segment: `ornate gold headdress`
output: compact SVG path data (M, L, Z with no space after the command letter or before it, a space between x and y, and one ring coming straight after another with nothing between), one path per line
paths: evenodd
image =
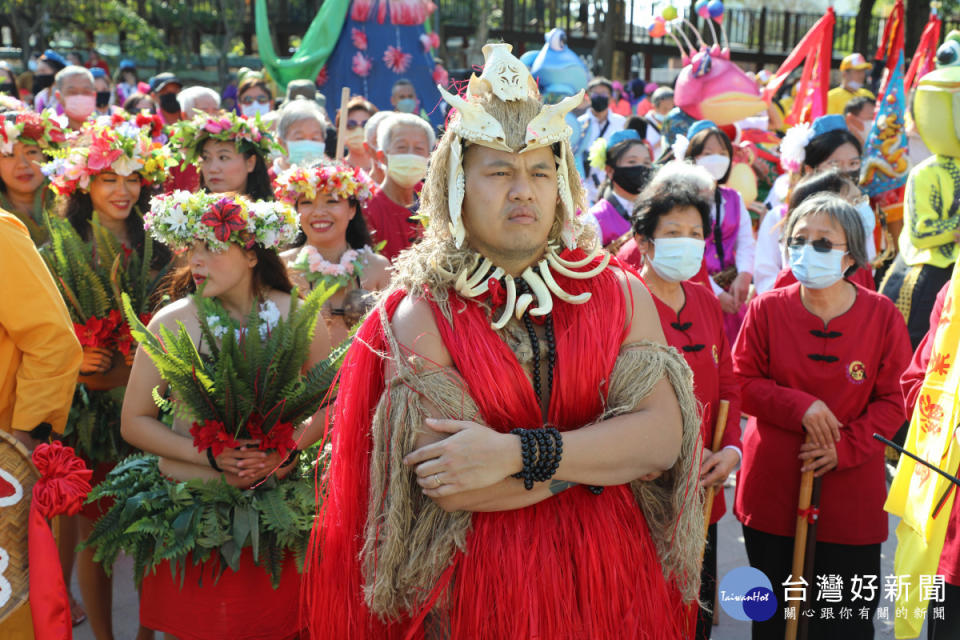
M502 151L522 153L560 143L560 153L554 155L558 165L558 185L560 201L566 211L561 236L565 245L572 249L576 247L576 238L572 221L576 213L570 185L567 161L567 149L572 130L564 119L566 114L582 102L583 90L553 105L544 105L527 125L523 148L516 150L508 145L502 124L487 111L479 98L490 93L506 103L530 99L541 100L536 83L526 66L511 53L513 47L508 44L486 44L482 50L486 60L481 76L471 75L465 97L447 92L442 86L438 87L445 101L456 110L448 129L457 136L450 148L448 201L451 231L457 247L461 248L465 235L462 213L465 184L462 161L462 140Z

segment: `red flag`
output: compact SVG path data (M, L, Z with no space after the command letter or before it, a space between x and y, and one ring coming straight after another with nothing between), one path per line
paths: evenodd
M826 113L832 55L835 12L831 6L822 18L817 21L786 59L771 79L763 93L763 99L769 103L793 70L803 62L804 66L797 88L796 99L790 112L784 120L789 127L802 121L810 121Z
M904 48L904 9L903 0L897 0L891 11L885 23L883 36L878 47L875 57L876 61L884 61L885 68L878 94L880 96L885 94L890 77L893 73L900 55Z
M916 85L921 77L933 70L935 66L936 52L940 38L941 28L941 21L935 9L931 11L928 22L923 31L915 53L905 77L905 89L908 94Z

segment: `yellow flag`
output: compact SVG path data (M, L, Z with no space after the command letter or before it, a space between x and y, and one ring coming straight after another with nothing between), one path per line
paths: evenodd
M921 593L919 576L936 574L955 494L950 481L906 456L901 456L885 505L886 511L902 518L896 530L898 542L894 563L895 573L899 576L910 576L907 587L901 590L897 600L897 607L906 607L910 615L895 620L895 638L915 638L920 634L923 620L912 615L916 607L926 608L927 604ZM905 448L926 461L950 473L956 472L960 461L960 443L955 435L960 418L960 366L954 366L960 344L960 310L956 307L960 298L960 278L956 264L935 336L930 360L911 420Z

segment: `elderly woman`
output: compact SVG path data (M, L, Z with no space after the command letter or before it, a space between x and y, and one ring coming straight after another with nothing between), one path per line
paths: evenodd
M274 161L272 171L276 176L294 165L305 165L324 158L327 117L323 109L314 101L301 98L296 98L284 106L279 112L277 123L277 133L278 141L285 153Z
M856 208L863 223L865 217L874 215L868 199L848 176L837 169L832 169L809 175L800 181L790 194L789 204L769 212L762 222L761 229L757 244L758 250L755 261L756 283L757 292L762 293L771 289L797 282L789 268L783 265L786 246L782 234L786 219L779 217L798 207L807 199L821 193L834 193ZM872 290L876 289L869 262L866 267L858 268L850 277L851 281ZM870 243L866 242L867 255L870 259ZM771 224L770 219L778 219L780 224Z
M750 303L741 332L734 347L734 369L741 382L743 411L750 416L743 440L743 458L733 512L742 523L749 564L764 572L775 586L784 584L790 575L801 473L811 472L822 481L817 529L814 574L835 574L848 586L853 576L880 575L880 545L887 537L887 516L883 509L886 492L883 445L871 438L875 432L890 438L905 419L898 379L910 360L910 346L902 315L887 298L851 283L842 277L866 262L864 235L857 211L843 199L828 193L809 198L791 212L785 231L791 268L799 283L762 294ZM873 638L872 616L878 600L853 602L851 590L845 589L833 607L869 608L869 617L854 616L852 620L810 618L810 638ZM784 617L776 615L767 622L753 622L753 638L783 638Z
M646 184L652 173L653 152L648 143L634 129L626 129L612 134L609 139L599 138L591 148L590 158L591 167L604 169L607 177L599 189L600 198L589 211L599 227L603 246L609 247L630 231L633 207L637 196Z
M217 114L220 110L220 97L217 92L207 87L201 86L193 86L185 89L176 96L180 104L181 110L185 117L191 118L199 112L212 116Z
M709 203L694 181L686 180L684 174L667 171L668 175L651 183L641 194L634 213L635 239L644 258L641 275L654 300L667 343L680 351L693 372L694 392L702 410L701 435L706 446L713 442L720 400L727 400L730 404L719 452L703 449L700 471L700 487L718 487L713 501L701 574L700 602L713 602L717 573L717 523L727 510L722 485L740 461L740 389L733 370L729 344L724 330L722 309L709 288L690 280L701 270L706 234L710 227ZM711 611L701 607L698 612L696 639L710 639L713 615Z

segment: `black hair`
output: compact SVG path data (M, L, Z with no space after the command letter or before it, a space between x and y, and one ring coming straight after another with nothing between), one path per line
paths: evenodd
M725 183L728 180L733 163L733 146L728 136L721 130L717 128L709 128L696 133L690 140L687 152L686 157L692 160L703 153L704 149L711 138L716 138L722 145L730 161L728 165L727 170L721 178L717 180L717 184Z
M254 169L247 174L246 190L243 194L254 200L274 201L274 195L272 184L263 155L258 151L241 152L246 159L255 155L257 159ZM198 171L200 188L207 190L202 171ZM203 146L213 139L209 137L202 141L197 150L199 156L202 152Z
M873 99L863 96L857 96L848 101L844 108L843 115L851 115L858 116L864 107L874 103Z
M169 250L163 245L152 240L146 239L143 222L143 215L149 208L150 199L155 193L154 189L142 185L139 197L125 220L125 224L128 240L132 243L132 248L142 255L147 241L154 242L151 269L161 269L169 262L172 256ZM94 209L90 193L77 189L69 197L62 201L60 213L73 227L84 242L90 242L93 237L92 221Z
M345 233L346 241L350 248L357 250L361 249L366 246L372 246L373 242L372 237L364 217L363 212L357 200L353 198L349 198L349 202L354 209L355 214L348 223ZM306 241L306 235L301 229L291 246L296 247L301 247L305 245Z
M633 129L640 135L641 139L646 139L648 123L643 117L633 115L628 117L624 125L624 129Z
M862 155L862 146L858 139L846 128L830 130L811 139L806 148L804 165L814 169L825 161L839 148L845 144L852 144L857 151L858 155Z
M681 207L694 207L700 215L705 238L711 229L710 212L710 202L694 187L676 180L665 180L651 184L643 191L634 207L633 216L633 229L634 233L648 239L652 239L660 218Z
M259 244L254 244L252 249L257 257L257 262L253 269L252 280L255 291L265 288L274 289L290 294L293 288L287 269L276 250L266 248ZM159 288L165 296L172 300L178 300L196 291L196 284L189 265L185 265L168 274Z
M829 170L815 173L804 178L793 188L789 198L788 209L792 211L805 200L816 194L826 192L843 194L846 190L858 188L856 184L839 169L834 168Z

